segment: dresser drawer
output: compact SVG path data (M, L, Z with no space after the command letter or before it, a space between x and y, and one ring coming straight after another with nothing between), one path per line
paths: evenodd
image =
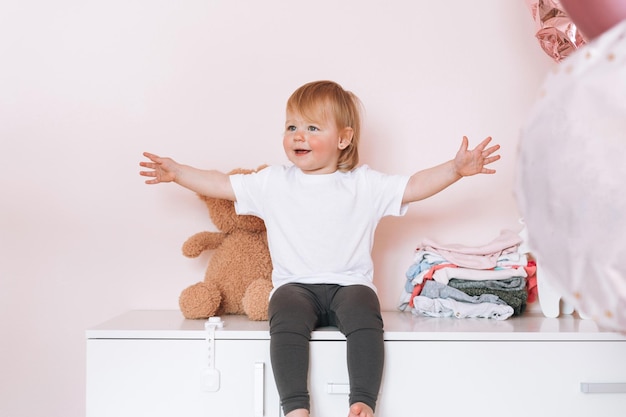
M533 416L589 416L620 417L626 414L626 393L592 394L582 392L581 384L626 383L626 377L626 348L626 343L601 341L588 342L478 341L431 341L413 343L389 342L386 346L386 366L379 408L380 416L401 415L411 410L424 414L467 415L469 410L483 410L485 415L498 415L526 417Z
M221 417L264 416L279 416L279 400L271 372L268 340L217 340L215 344L215 367L209 371L207 345L206 340L148 339L97 339L87 341L87 417L183 416L188 417L204 417L217 414Z

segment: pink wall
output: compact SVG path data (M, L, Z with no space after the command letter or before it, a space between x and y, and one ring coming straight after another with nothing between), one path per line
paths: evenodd
M358 94L366 106L363 161L381 171L406 174L452 158L464 134L475 144L489 134L503 146L497 175L466 179L432 199L413 205L405 218L384 220L379 229L375 252L377 281L384 309L394 309L416 244L424 237L469 244L488 242L504 228L519 229L512 187L518 133L542 76L551 64L534 39L532 20L524 2L495 0L403 1L344 0L336 1L152 0L89 2L75 0L3 2L0 11L0 154L2 158L0 212L0 370L0 415L15 417L41 415L75 417L84 415L85 329L129 309L177 309L178 294L188 285L201 279L208 257L189 261L179 250L184 239L199 231L212 229L205 208L193 194L173 186L147 187L137 173L142 150L171 156L186 163L225 170L286 161L281 146L285 98L302 83L318 79L334 79Z

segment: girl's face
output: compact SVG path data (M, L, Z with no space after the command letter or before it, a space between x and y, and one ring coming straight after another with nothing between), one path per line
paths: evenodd
M341 130L337 128L335 121L330 117L325 120L308 120L298 113L289 110L287 111L283 145L285 152L289 160L306 174L328 174L337 171L338 160L342 150L348 146L352 137L352 129L348 127Z

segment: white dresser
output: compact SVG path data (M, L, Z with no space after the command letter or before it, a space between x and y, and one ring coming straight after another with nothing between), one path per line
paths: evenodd
M446 416L586 416L626 417L626 336L600 330L593 322L572 317L548 318L536 313L501 321L482 319L426 318L400 312L384 312L386 364L377 411L377 417L394 417L415 415ZM87 417L186 416L246 417L281 416L278 396L273 381L269 356L268 322L252 322L241 316L223 316L223 327L205 325L204 320L185 320L179 311L130 311L87 331ZM344 338L335 328L323 328L312 334L310 385L313 417L345 417L347 413L347 376Z

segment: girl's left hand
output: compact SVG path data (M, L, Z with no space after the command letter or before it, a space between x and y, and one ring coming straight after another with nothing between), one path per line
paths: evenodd
M454 167L459 176L469 176L481 173L484 174L492 174L497 172L493 169L486 168L485 166L494 162L500 159L500 155L494 155L492 154L500 149L500 145L494 145L488 148L487 145L491 142L492 138L488 137L472 150L468 150L469 143L468 138L464 136L460 147L454 159Z

